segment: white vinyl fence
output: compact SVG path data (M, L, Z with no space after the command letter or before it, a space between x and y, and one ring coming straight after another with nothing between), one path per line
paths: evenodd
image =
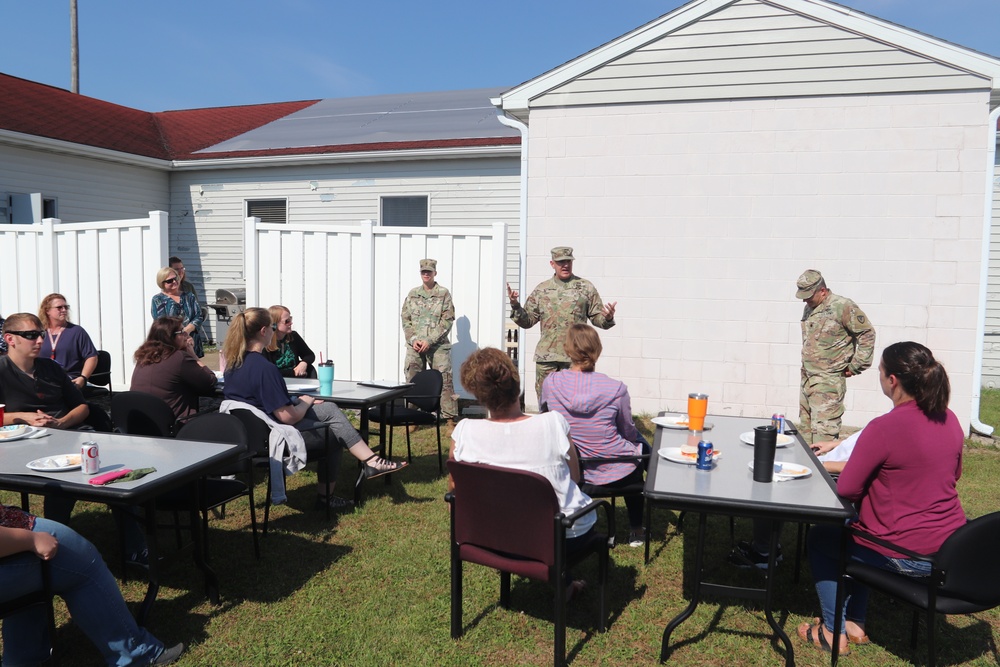
M437 259L437 281L451 291L456 309L456 322L451 334L456 390L465 395L459 385L458 370L462 361L476 348L488 346L502 347L504 336L506 225L498 222L490 227L438 227L432 228L374 227L369 220L354 226L321 227L311 224L263 224L256 218L245 219L245 270L248 305L266 307L280 303L293 313L295 327L315 352L335 361L337 379L401 381L405 350L400 318L401 304L410 289L420 284L419 259Z
M155 274L167 261L167 212L153 211L144 219L62 224L58 219L46 219L36 224L0 224L0 313L6 316L16 312L37 313L42 297L54 291L63 294L71 307L69 319L85 328L98 348L108 351L112 358L113 384L116 389L127 387L133 369L132 354L145 338L150 322L150 300L156 292Z

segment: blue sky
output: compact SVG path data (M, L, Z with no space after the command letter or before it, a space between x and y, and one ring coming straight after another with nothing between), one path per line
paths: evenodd
M317 0L79 0L80 93L149 111L380 94L517 85L685 4L680 0L512 0L497 3L461 0L346 2ZM69 89L69 0L0 0L0 72ZM969 48L1000 56L1000 0L841 0L841 4Z

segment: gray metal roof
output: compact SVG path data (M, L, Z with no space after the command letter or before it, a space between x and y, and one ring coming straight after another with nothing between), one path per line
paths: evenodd
M289 149L323 146L452 140L520 136L517 131L502 124L496 119L497 110L490 102L490 98L499 96L507 88L487 88L471 90L402 94L322 100L307 108L228 140L197 152L201 154L220 152Z

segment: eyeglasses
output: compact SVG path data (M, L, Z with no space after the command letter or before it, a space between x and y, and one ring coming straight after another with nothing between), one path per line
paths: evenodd
M40 330L28 330L26 331L5 331L4 333L11 334L29 340L36 340L44 336L44 332Z
M292 318L290 317L285 319L280 323L287 325L291 325L292 323Z
M176 283L178 278L174 277L172 278L164 279L163 284L169 284Z
M190 333L186 331L182 330L173 333L173 336L181 335L190 336Z
M65 304L64 305L58 306L52 306L52 309L61 310L69 310L70 306Z

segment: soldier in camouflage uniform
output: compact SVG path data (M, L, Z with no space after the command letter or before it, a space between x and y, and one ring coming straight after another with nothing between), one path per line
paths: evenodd
M874 351L875 331L867 316L851 299L832 294L819 271L808 270L798 278L796 297L803 300L806 304L802 318L802 358L799 431L808 444L839 439L847 377L858 375L871 366Z
M443 379L441 402L442 418L453 420L458 416L458 410L453 386L451 352L451 345L448 337L455 319L455 311L451 295L446 288L436 283L436 260L423 258L420 262L422 285L411 289L404 301L401 312L402 325L407 346L404 373L407 381L411 381L416 374L428 366L441 372Z
M518 326L527 329L541 321L541 337L535 351L536 375L536 394L540 399L542 384L546 376L552 372L570 367L570 360L564 350L564 338L570 325L590 321L596 328L609 329L615 325L614 318L616 303L603 304L600 296L592 283L573 274L573 250L569 247L556 247L551 250L551 265L555 273L552 278L538 285L529 296L523 308L518 301L518 292L507 286L511 309L511 318Z

